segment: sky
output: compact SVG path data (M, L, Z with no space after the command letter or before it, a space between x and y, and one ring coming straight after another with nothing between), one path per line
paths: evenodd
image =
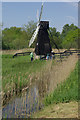
M3 29L7 27L8 28L14 26L18 27L22 27L24 24L28 24L29 21L34 20L34 22L35 22L39 21L37 19L38 15L37 17L37 12L38 10L40 14L41 6L42 2L2 2L2 17ZM54 27L58 30L57 31L61 32L64 25L67 24L72 24L72 23L76 25L77 27L78 25L78 2L44 2L43 11L41 20L46 20L44 21L48 20L49 21L49 25L50 27Z

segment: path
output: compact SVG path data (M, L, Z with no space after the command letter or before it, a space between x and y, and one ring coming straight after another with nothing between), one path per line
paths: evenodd
M50 74L51 74L50 77L50 84L49 88L50 92L56 88L57 87L57 83L58 85L59 83L64 81L64 79L65 81L67 77L68 77L75 67L76 64L78 60L78 56L76 54L72 54L74 55L67 57L69 58L65 58L67 59L61 62L56 62L55 60L55 63L53 64L55 64L52 68L52 70Z
M67 79L72 71L73 71L78 60L78 56L76 54L72 54L74 55L70 56L61 62L56 62L56 59L52 68L52 64L50 67L51 67L49 70L50 77L49 80L49 93L50 93L57 87L57 83L58 85L61 81L62 82ZM75 102L66 103L52 104L46 107L44 107L44 109L32 115L34 116L31 117L36 118L78 118L78 102L73 101Z
M53 104L46 107L42 110L40 112L36 113L31 117L36 118L78 118L78 102L71 102L69 103L65 103Z

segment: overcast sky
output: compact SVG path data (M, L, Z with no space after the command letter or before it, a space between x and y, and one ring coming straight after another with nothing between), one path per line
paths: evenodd
M40 11L42 2L9 2L10 1L8 0L8 2L3 2L2 3L2 16L3 28L14 26L19 27L23 26L23 25L28 23L28 21L34 20L34 22L37 22L37 14L38 12L36 11L39 11L40 14ZM75 2L44 2L42 17L41 21L42 20L48 20L49 22L49 26L52 27L56 27L58 31L62 32L62 27L66 24L71 24L73 23L78 26L78 3L77 1L79 0L75 0ZM19 0L15 0L17 1Z

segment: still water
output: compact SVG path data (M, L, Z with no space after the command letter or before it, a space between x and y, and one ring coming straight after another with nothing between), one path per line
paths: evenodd
M6 105L5 106L2 111L2 114L3 118L27 118L31 116L32 114L33 113L39 110L44 107L44 103L43 105L42 101L45 95L48 91L48 88L49 84L47 80L45 82L40 80L41 81L36 82L36 83L31 85L27 91L22 93L20 96L16 96L16 98L15 98Z

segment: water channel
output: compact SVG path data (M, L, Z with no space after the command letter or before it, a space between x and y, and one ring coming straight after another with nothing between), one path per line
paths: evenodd
M44 104L42 103L44 96L48 93L49 87L49 82L47 78L46 81L41 80L37 82L34 82L27 90L27 91L21 93L21 95L14 97L16 98L12 100L7 103L2 110L2 117L5 118L26 118L30 117L33 113L39 110L44 107Z

